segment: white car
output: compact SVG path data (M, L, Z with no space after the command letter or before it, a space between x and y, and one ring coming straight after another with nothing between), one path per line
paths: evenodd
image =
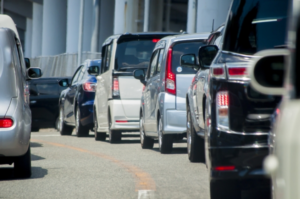
M105 140L107 132L108 133L110 142L116 142L121 140L121 133L131 131L139 131L139 118L140 102L143 86L141 82L133 77L133 71L137 69L142 69L147 70L150 58L155 45L161 38L172 34L170 33L125 33L127 34L109 36L103 44L102 51L102 63L100 75L97 78L97 85L94 106L94 108L95 140Z

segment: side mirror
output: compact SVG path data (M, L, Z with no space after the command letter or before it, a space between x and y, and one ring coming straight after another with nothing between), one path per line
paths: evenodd
M30 68L30 59L28 58L24 58L25 62L26 69Z
M196 58L195 54L184 54L186 55L182 55L180 61L180 65L182 66L191 67L195 67L196 65Z
M88 69L88 73L91 75L97 76L98 74L99 76L100 68L99 66L90 66Z
M212 62L219 50L217 46L213 45L209 45L205 46L201 46L199 49L198 53L200 68L204 69L208 69L210 66Z
M136 69L138 70L134 70L133 73L134 78L139 79L140 80L142 84L146 85L145 76L144 70L140 69Z
M42 72L40 68L30 68L28 69L27 70L27 77L30 79L36 79L41 77L42 76Z
M62 87L69 87L70 84L68 79L63 79L59 81L58 84Z
M250 83L253 88L259 92L264 94L273 95L282 95L284 92L284 86L283 88L284 80L284 73L285 57L289 55L288 50L284 49L276 49L274 50L264 50L254 54L254 58L252 60L248 69L248 73L251 79Z

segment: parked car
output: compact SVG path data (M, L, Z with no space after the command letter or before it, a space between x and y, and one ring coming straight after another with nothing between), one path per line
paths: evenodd
M0 15L0 42L1 48L0 81L1 86L0 104L1 102L0 111L0 164L10 164L14 163L14 172L17 177L31 177L31 161L30 144L31 122L31 113L29 105L29 97L28 80L41 77L42 73L39 68L32 68L26 69L22 48L16 27L14 22L8 15Z
M270 117L281 98L280 96L266 95L260 94L249 86L249 77L246 71L249 66L249 62L253 57L256 52L266 49L281 47L286 44L286 32L288 12L288 1L284 0L271 1L259 0L248 0L246 1L234 0L230 8L228 18L225 25L224 34L220 48L214 45L205 46L200 48L198 54L200 67L210 66L209 73L205 76L197 81L197 87L196 94L197 102L194 110L198 116L198 122L194 122L194 125L204 128L205 148L202 148L201 154L205 154L205 161L209 171L210 189L210 194L212 199L221 198L240 198L242 189L253 189L268 188L270 180L266 178L262 166L263 160L268 154L268 132L270 129ZM207 85L207 93L202 89L204 85Z
M194 77L188 90L186 96L186 105L187 123L186 121L187 129L187 139L188 157L191 162L205 162L205 157L203 152L204 146L204 134L205 128L203 115L198 115L198 111L197 108L203 108L196 105L199 101L197 98L196 91L200 91L204 94L208 95L208 84L202 84L201 87L197 87L198 80L199 81L204 83L208 81L204 79L208 77L209 67L200 67L197 73ZM221 25L216 31L212 32L207 41L207 45L215 45L219 46L223 35L224 25ZM200 114L203 111L199 111ZM197 54L197 52L192 54L194 54ZM192 55L192 60L194 56Z
M32 114L32 120L31 131L39 131L40 128L56 128L59 120L59 108L58 104L61 91L65 89L67 85L59 85L59 81L63 79L68 79L68 81L71 81L71 77L53 77L49 78L42 78L29 81L30 95L30 107Z
M67 78L59 82L61 86L68 86L68 88L62 91L59 100L59 130L61 135L71 135L74 128L75 127L77 137L86 136L89 134L89 130L93 130L94 125L93 112L93 107L95 95L95 89L97 81L96 77L99 73L101 68L101 59L95 60L87 60L81 65L77 69L74 74L70 83Z
M101 74L97 78L97 89L94 107L95 119L95 140L105 140L106 133L108 133L110 142L116 142L121 140L121 133L125 131L127 132L139 130L139 117L140 101L142 90L142 85L138 80L134 79L132 72L136 69L142 69L147 70L152 51L153 51L155 44L162 38L169 35L173 35L176 33L128 33L120 35L114 35L107 38L103 44L102 51L102 63Z
M160 40L154 48L147 73L140 69L134 71L135 78L140 80L145 86L141 99L140 114L140 138L142 148L153 148L154 139L158 139L159 143L159 149L161 153L169 153L172 151L173 143L173 139L177 136L186 137L186 103L185 98L187 90L193 78L199 69L199 65L196 64L196 59L192 60L185 60L183 57L180 63L181 55L199 52L198 51L199 47L205 45L209 35L209 33L202 33L198 34L176 35L166 37Z

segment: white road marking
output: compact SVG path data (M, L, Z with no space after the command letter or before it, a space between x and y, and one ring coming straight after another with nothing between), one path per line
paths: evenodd
M154 191L152 190L139 190L138 193L138 199L155 199Z

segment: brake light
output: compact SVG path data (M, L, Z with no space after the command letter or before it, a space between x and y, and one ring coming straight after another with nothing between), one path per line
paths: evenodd
M215 169L213 170L220 171L230 171L235 170L235 166L218 166L213 168Z
M143 85L142 90L143 92L145 89L145 85Z
M157 43L160 39L152 39L153 44L154 43Z
M225 91L217 93L216 102L216 108L217 122L217 126L222 129L226 129L225 130L229 129L229 95L227 91Z
M247 68L243 67L238 67L240 68L228 68L228 74L231 76L239 76L246 75L247 73Z
M165 86L166 92L170 93L171 94L176 95L176 76L172 71L172 48L169 48L167 58L166 73L165 82Z
M113 77L113 82L112 91L112 95L115 96L115 97L120 95L119 88L119 84L118 77Z
M222 68L213 68L213 75L218 76L223 75L224 71L224 69Z
M129 121L125 120L116 120L116 123L127 123Z
M87 82L83 84L83 90L89 92L95 92L96 88L96 84L95 83Z
M13 120L8 118L4 118L6 119L0 119L0 128L8 128L13 126Z

